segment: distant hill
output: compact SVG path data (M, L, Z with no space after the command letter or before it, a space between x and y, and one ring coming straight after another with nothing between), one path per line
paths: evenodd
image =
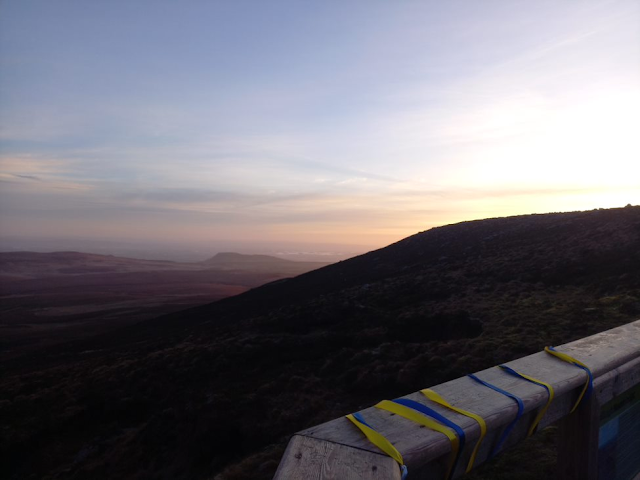
M195 270L203 268L197 264L181 263L159 260L146 260L118 257L110 255L102 255L78 252L56 252L46 253L22 251L23 252L0 252L0 275L7 275L20 276L26 278L40 278L48 276L85 274L117 273L148 271L179 270Z
M149 260L76 252L58 252L44 253L23 251L25 252L0 252L0 276L9 276L29 278L42 278L48 276L88 274L119 273L149 271L167 271L172 270L191 271L207 269L234 270L289 271L295 274L302 273L328 265L328 263L316 262L298 262L265 255L248 255L230 252L219 253L207 260L193 263L158 260Z
M528 354L640 318L640 206L615 209L489 219L446 226L419 233L387 247L280 282L273 282L215 303L186 310L3 364L4 375L0 383L0 415L7 420L0 444L0 477L11 479L60 475L66 478L193 478L226 480L271 479L289 436L294 432L372 404ZM532 452L501 478L543 478L552 474L551 456ZM475 479L497 478L479 471Z
M328 265L328 263L314 262L305 262L293 261L266 255L249 255L230 252L225 252L217 254L211 258L201 263L212 268L227 270L279 271L280 272L285 272L289 271L299 273L303 270L306 271L314 270Z

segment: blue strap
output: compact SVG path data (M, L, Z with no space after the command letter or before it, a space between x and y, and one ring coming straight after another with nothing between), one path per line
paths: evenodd
M547 391L548 395L552 396L552 393L549 388L545 383L541 381L537 381L525 375L521 374L513 369L505 365L499 365L499 367L508 373L524 380L542 387Z
M466 438L464 430L459 426L436 411L418 402L404 398L399 398L392 401L399 404L413 409L427 416L431 417L449 427L453 429L459 438L459 445L458 452L453 464L454 466L451 470L451 476L452 478L455 467L464 449L465 441Z
M408 469L406 465L402 465L400 466L401 470L401 480L406 480L408 476Z
M555 394L554 390L551 384L525 374L520 373L505 365L498 365L502 370L509 374L533 384L543 387L547 391L548 397L546 404L541 408L531 424L527 434L529 436L536 432L541 420L544 416L554 398Z
M361 423L373 430L375 430L374 428L365 421L360 412L356 412L352 414L360 423ZM401 480L406 480L408 476L408 469L406 465L402 464L399 465L401 472Z
M404 398L399 398L392 401L394 402L409 407L435 419L453 429L460 439L460 444L459 451L463 451L465 440L465 433L462 428L450 420L434 410L416 401Z
M515 425L524 413L524 402L517 396L483 380L472 374L468 374L468 377L483 385L516 401L518 406L517 414L515 418L504 430L499 440L490 453L489 458L494 457L498 452L504 443L508 436L515 426Z
M589 368L585 366L575 362L569 362L577 367L583 369L587 373L589 380L587 391L585 393L582 401L586 401L590 396L593 390L593 377L592 373ZM555 352L558 352L554 347L550 346L549 349Z
M352 414L359 422L372 429L375 430L374 428L365 421L360 412L356 412Z

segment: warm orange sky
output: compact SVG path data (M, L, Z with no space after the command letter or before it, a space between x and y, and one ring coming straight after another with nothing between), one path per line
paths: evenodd
M615 207L640 203L640 4L635 1L601 1L323 2L314 5L290 1L262 2L192 2L188 8L173 2L68 2L62 3L7 1L0 6L0 147L0 235L8 236L230 243L380 247L432 226L495 216Z

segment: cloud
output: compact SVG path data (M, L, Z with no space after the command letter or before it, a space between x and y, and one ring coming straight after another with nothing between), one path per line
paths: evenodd
M190 189L167 188L163 189L155 190L146 189L134 191L127 191L118 194L118 197L125 201L149 203L152 204L195 204L218 203L236 203L245 200L246 202L246 197L236 192Z
M8 182L15 181L23 180L34 181L38 181L38 182L42 181L39 177L31 175L11 174L5 173L1 173L0 171L0 180L3 181L10 181Z
M128 55L130 46L123 36L118 56L95 56L92 40L67 50L64 24L43 24L43 29L54 28L60 52L82 52L84 63L66 54L52 59L38 51L50 38L34 29L23 82L17 74L2 80L9 101L2 122L0 168L4 216L14 212L17 223L55 227L57 218L65 218L65 227L95 231L147 229L177 236L188 228L202 235L277 235L313 238L317 234L393 240L435 224L480 217L588 206L618 201L638 187L640 153L634 128L640 121L637 59L637 5L604 2L576 7L543 2L535 8L520 2L512 4L469 5L462 11L446 6L415 5L367 10L366 21L351 22L359 7L342 14L338 25L332 15L314 20L314 38L280 37L281 28L259 43L267 56L279 62L277 68L264 58L253 57L246 43L218 51L204 63L198 49L209 42L189 44L189 58L175 58L155 45L144 55ZM238 34L235 26L229 30L208 28L197 35L214 35ZM338 35L329 37L317 25L329 26ZM149 34L157 33L155 22L146 22ZM111 41L97 47L109 51ZM286 26L300 32L300 24Z
M30 180L38 181L42 181L43 180L39 177L32 175L25 175L15 174L14 177Z
M17 175L62 174L67 170L70 163L51 156L39 156L27 153L19 155L0 155L0 171Z
M93 190L93 185L88 181L74 178L71 162L49 157L28 155L20 156L0 156L0 180L7 183L10 188L26 189L32 191L63 191L72 192Z

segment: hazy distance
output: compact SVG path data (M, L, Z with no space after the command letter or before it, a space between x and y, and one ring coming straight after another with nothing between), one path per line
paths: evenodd
M44 237L40 238L18 237L0 237L0 252L16 252L20 251L43 252L54 252L71 251L152 260L168 260L178 262L201 262L221 252L235 252L245 254L265 254L293 261L334 263L373 250L374 246L360 245L317 244L294 245L285 242L275 243L254 241L220 242L195 242L140 240L103 240L87 238L66 238Z

